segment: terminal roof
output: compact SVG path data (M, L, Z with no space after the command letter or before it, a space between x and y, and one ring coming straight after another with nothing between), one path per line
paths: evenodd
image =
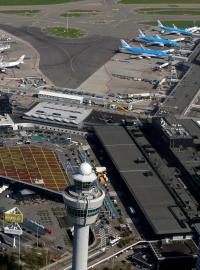
M72 123L77 125L81 123L91 112L93 110L89 109L86 109L72 105L68 104L60 104L52 102L41 102L29 111L25 113L25 117L33 118L36 120L40 120L53 121L61 124L64 123Z
M152 169L148 162L140 151L127 132L122 126L96 126L95 131L97 136L105 148L116 168L129 189L135 200L151 226L155 234L159 235L168 234L178 234L190 232L190 228L184 222L185 216L172 197L164 185Z

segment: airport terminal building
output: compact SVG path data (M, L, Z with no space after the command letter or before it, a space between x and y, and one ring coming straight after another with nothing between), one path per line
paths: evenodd
M150 238L159 239L164 238L179 239L190 238L192 233L190 228L187 222L187 218L157 174L151 166L150 162L145 157L136 143L123 126L95 126L94 131L100 143L106 152L120 178L116 177L115 181L124 183L130 194L130 197L134 205L147 225L151 234ZM139 136L138 131L136 136Z

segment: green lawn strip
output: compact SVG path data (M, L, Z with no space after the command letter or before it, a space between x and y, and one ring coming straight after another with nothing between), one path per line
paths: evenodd
M196 8L197 9L191 8L192 9L180 8L150 8L146 8L144 9L140 9L136 10L138 13L143 14L151 14L174 15L200 15L200 9Z
M33 15L39 12L39 10L0 10L0 13L14 15L21 15L28 16Z
M59 37L66 38L78 38L84 36L85 34L84 32L78 29L74 28L69 28L69 29L62 27L51 27L53 28L49 27L51 28L46 28L45 30L48 34Z
M97 13L101 11L95 10L89 10L73 9L75 10L70 10L66 12L61 14L60 16L67 17L80 17L80 16L85 14L89 14L91 13L93 15L97 14Z
M63 13L59 16L66 17L79 17L84 13L72 12L65 12L67 13Z
M191 20L183 21L170 21L166 20L168 21L162 21L162 23L166 26L171 26L172 28L172 24L174 24L178 27L180 28L193 27L194 25L196 26L200 25L200 21L199 20L195 21L189 21ZM147 22L143 22L143 24L147 24L153 26L157 26L157 23L154 21L151 21Z
M155 3L159 4L163 3L172 4L176 4L191 3L189 4L194 3L199 3L199 0L189 0L191 1L187 0L122 0L117 3L128 4L148 4Z
M71 9L73 10L69 10L69 12L73 12L86 13L94 13L92 12L97 13L102 11L96 10L92 10L84 9L86 10L82 9Z
M24 5L43 5L54 4L58 4L71 2L74 0L0 0L0 6L7 6Z

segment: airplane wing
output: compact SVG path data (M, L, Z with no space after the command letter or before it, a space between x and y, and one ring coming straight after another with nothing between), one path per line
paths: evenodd
M187 28L185 29L191 32L192 33L196 33L194 32L200 31L200 27L195 26L193 27Z
M182 34L180 32L172 31L171 34L175 34L180 36Z
M165 46L164 43L160 42L149 42L145 45L149 46L153 45L157 45L163 47Z
M176 31L168 31L166 30L163 32L160 33L165 33L167 35L176 34L177 35L181 35L181 33Z
M179 41L184 41L186 39L183 37L179 37L181 38L179 38L171 40L176 42Z
M6 68L1 68L0 66L0 72L5 73L6 73Z
M146 53L142 54L142 57L145 58L150 59L152 56L148 54L144 54Z
M150 59L152 56L148 54L142 53L143 54L136 55L132 55L131 58L136 59L142 59L147 58L145 59Z
M133 59L143 59L142 55L131 55L130 58Z
M171 53L175 52L175 49L171 49L167 50L162 51L164 52Z

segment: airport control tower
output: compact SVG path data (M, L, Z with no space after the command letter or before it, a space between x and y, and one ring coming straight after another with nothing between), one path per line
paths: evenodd
M73 175L74 185L66 189L63 193L64 202L66 206L69 219L69 223L74 224L74 232L73 251L72 266L72 270L87 270L88 251L89 231L89 225L93 224L96 220L104 199L105 195L103 191L94 184L94 182L97 178L95 173L94 173L90 164L85 162L80 165L79 170L76 174Z

